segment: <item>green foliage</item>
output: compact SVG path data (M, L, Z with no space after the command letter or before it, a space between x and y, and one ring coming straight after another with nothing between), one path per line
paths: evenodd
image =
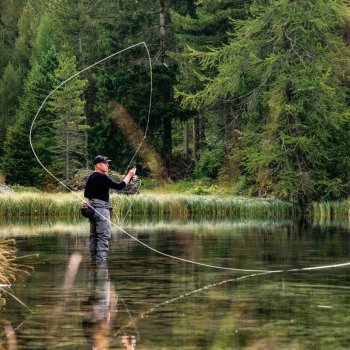
M252 7L253 18L240 23L239 28L230 40L229 44L205 53L192 50L192 56L196 57L204 69L216 69L218 74L204 82L204 88L193 94L183 94L183 103L194 108L207 108L221 100L232 100L243 105L243 146L245 157L242 166L249 182L252 194L263 195L271 195L298 202L304 202L317 197L336 197L345 194L344 187L348 180L348 166L344 169L349 157L345 149L349 144L349 119L347 115L346 85L345 72L349 72L348 57L349 53L339 33L341 22L340 14L341 8L338 2L332 1L317 2L280 0L267 5L262 4Z
M141 189L144 190L152 190L156 188L158 184L157 180L149 178L143 178L141 184Z
M174 59L178 60L180 66L177 85L175 87L175 96L181 99L182 107L189 109L199 119L201 124L198 128L199 139L194 151L199 159L196 169L196 176L206 175L213 178L217 177L219 170L226 162L229 151L234 143L233 129L239 129L239 114L235 110L235 106L224 99L213 101L212 99L203 109L200 104L188 103L189 96L196 96L218 73L217 65L203 64L201 59L203 54L210 55L219 47L227 44L231 33L236 31L238 22L248 16L248 11L251 1L229 0L221 0L209 1L205 0L196 2L194 13L184 15L174 12L172 13L176 28L177 38L181 49L171 54ZM213 150L206 146L206 137L221 138L224 142L222 149Z
M0 143L0 147L4 144L6 133L6 131L11 123L16 111L18 101L18 97L22 90L22 85L21 77L22 73L20 69L15 68L11 62L6 67L1 81L0 82Z
M124 171L135 149L107 114L107 106L111 101L121 104L141 130L148 128L148 141L169 166L173 149L178 151L193 146L192 158L197 162L195 175L221 181L235 192L261 196L272 196L303 203L313 200L340 198L349 194L350 166L350 121L348 96L349 90L349 42L350 12L348 4L339 0L309 1L305 0L249 1L238 0L164 1L165 35L160 30L159 2L130 0L97 2L58 0L49 1L4 0L0 5L0 41L3 45L0 55L0 151L3 169L9 184L45 186L50 182L35 161L28 146L28 134L32 118L49 92L68 76L108 55L143 40L149 46L153 68L153 95L150 122L147 126L150 85L149 67L145 50L141 46L127 51L85 73L80 79L75 79L54 94L38 118L34 131L34 146L44 164L65 179L99 153L109 154L117 168ZM186 147L182 148L182 120L190 124L192 117L194 133L186 141ZM194 192L206 192L208 187L199 185L192 188ZM143 174L148 173L139 157L136 162ZM64 135L72 141L69 148L63 148Z
M183 111L173 97L172 87L175 83L177 64L163 57L164 52L160 52L159 43L159 11L157 2L146 2L127 1L121 5L117 2L108 5L109 13L118 13L118 16L112 16L101 17L100 22L101 34L99 40L103 52L110 53L123 49L132 44L142 41L146 42L151 52L153 69L153 91L151 116L148 127L148 135L153 135L146 140L155 148L164 159L171 156L172 140L172 120L184 118ZM147 59L147 53L143 47L138 47L125 52L121 55L97 68L97 73L94 77L96 88L97 103L93 107L93 126L89 133L90 138L89 153L92 158L95 153L107 152L121 170L126 166L134 151L126 141L125 137L114 125L106 113L108 103L112 101L119 103L125 108L141 130L146 130L149 103L150 83L149 67ZM169 50L172 43L172 33L168 28L172 24L167 22L167 43ZM166 13L168 13L170 5L166 2ZM142 163L138 159L138 168L142 169ZM152 24L157 23L156 27Z
M85 100L81 99L88 81L77 77L65 84L53 94L48 104L54 118L52 124L54 142L51 147L52 157L52 167L56 176L66 181L73 178L75 172L86 164L86 132L87 126L84 111ZM77 73L75 56L71 57L62 54L59 60L59 66L54 72L55 79L62 82Z
M67 0L54 0L49 2L43 21L42 25L39 31L40 39L38 49L43 50L47 49L47 45L54 45L57 49L77 58L77 66L80 69L100 58L99 53L100 47L98 47L99 31L97 18L104 16L109 16L112 14L103 12L108 4L102 5L99 1L93 2L87 2L84 0L73 1Z
M11 13L15 10L20 12L16 12L15 18L20 14L17 25L18 35L15 39L9 55L6 59L7 65L2 67L4 70L0 83L0 153L1 155L7 129L14 123L14 118L15 112L19 105L20 96L23 92L24 81L31 66L31 57L36 37L37 28L39 23L42 12L42 1L31 2L27 1L22 10L21 1L16 4L6 1L8 6L7 10ZM2 14L6 25L7 22L11 26L13 19L8 19L8 14ZM5 34L4 40L6 40L6 31Z
M292 217L298 215L300 209L293 204L277 200L255 199L240 197L185 194L142 194L137 196L119 195L112 195L111 200L113 208L113 214L115 218L124 219L132 204L132 215L136 216L145 217L164 218L168 217L177 218L204 217L208 218L247 217ZM80 216L79 207L82 201L71 194L16 193L11 195L4 195L0 196L0 217L4 218L33 217L52 217L59 216L69 218L76 218Z
M31 186L24 186L16 184L14 184L9 187L12 189L16 192L23 192L36 193L40 193L40 190L38 188Z
M217 178L225 157L224 150L224 144L222 141L213 139L207 139L207 147L201 152L200 159L197 161L195 169L194 174L197 178L205 177L213 179Z
M177 51L171 55L178 60L180 64L179 82L176 87L177 95L194 94L197 90L201 90L205 84L216 72L216 66L207 67L199 63L200 53L227 44L230 32L235 31L235 21L247 17L247 10L252 1L232 0L205 0L196 2L195 11L185 15L172 11L172 18L175 24L175 28L178 42L181 48L180 52Z
M12 53L14 48L17 31L17 23L22 10L26 0L2 0L0 3L0 44L1 48L0 57L0 79L2 76L5 68L10 61Z
M16 113L16 120L14 125L9 128L4 148L4 155L2 159L2 166L8 184L33 185L40 186L44 181L43 173L40 166L37 164L29 144L28 136L32 121L40 105L50 90L52 90L55 83L50 75L57 66L57 54L55 50L51 48L41 59L39 63L34 65L31 72L28 77L22 98L20 107ZM50 114L46 108L44 108L33 131L33 142L36 150L45 165L49 165L51 160L50 153L47 148L52 143L52 135L50 131L52 126L51 121Z

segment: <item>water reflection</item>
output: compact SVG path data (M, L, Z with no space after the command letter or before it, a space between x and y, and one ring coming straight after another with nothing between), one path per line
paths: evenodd
M110 280L107 262L97 263L91 263L89 267L89 287L90 291L87 299L82 301L80 305L80 312L82 319L82 325L83 333L87 341L89 349L107 350L110 346L110 341L118 335L120 342L121 348L131 350L135 349L137 339L132 327L124 327L118 331L113 335L115 331L115 321L118 311L118 297L115 286Z
M111 324L116 313L117 301L117 297L114 285L110 282L107 265L107 263L91 264L90 271L91 277L91 291L88 299L82 302L80 306L82 321L83 332L90 349L108 349Z
M350 337L346 331L350 325L348 314L350 304L348 268L321 271L257 275L240 274L202 268L165 258L147 250L121 234L113 234L108 265L91 266L89 261L87 232L79 234L65 230L61 232L50 231L31 236L24 232L17 240L20 255L39 253L38 258L23 262L34 266L35 270L30 277L18 280L13 287L13 292L35 312L20 328L28 312L10 300L6 310L6 316L16 330L18 349L94 349L194 349L274 349L330 349L347 349ZM135 225L133 233L146 243L170 254L232 267L263 268L271 269L313 266L348 261L350 249L350 231L333 226L319 227L311 223L275 222L235 222L230 224L229 220L224 222L181 223L168 225L164 223ZM68 260L74 251L78 251L84 256L73 282L67 275Z

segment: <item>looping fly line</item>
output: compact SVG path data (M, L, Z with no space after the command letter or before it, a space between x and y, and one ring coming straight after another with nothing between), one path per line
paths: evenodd
M150 89L148 115L147 122L144 135L131 160L128 166L128 168L140 149L144 140L146 139L147 135L151 112L153 88L152 63L149 50L145 42L140 42L110 55L96 62L73 75L61 83L46 96L34 117L30 127L29 136L30 147L36 159L43 169L54 179L81 201L90 206L88 202L73 191L63 182L48 170L41 161L35 151L32 140L32 132L37 118L43 107L49 98L61 87L76 77L101 63L105 62L122 53L138 46L144 46L148 56L150 75ZM261 273L275 273L288 272L307 271L342 267L349 266L350 262L331 265L320 266L290 269L273 270L253 269L233 268L214 265L199 262L171 255L158 250L141 241L103 215L98 214L119 230L141 245L150 250L165 257L196 265L215 269L235 271L238 272ZM93 210L96 210L92 207Z

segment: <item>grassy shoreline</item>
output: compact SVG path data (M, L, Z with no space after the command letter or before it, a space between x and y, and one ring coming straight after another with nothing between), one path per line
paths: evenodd
M324 220L342 219L346 219L350 220L350 199L339 201L330 201L316 202L312 204L312 209L313 217Z
M301 210L294 204L273 199L237 197L225 195L207 195L144 193L132 196L118 195L112 195L111 199L113 207L113 215L117 218L123 218L127 215L149 216L161 218L168 216L181 218L200 217L222 218L231 217L283 217L287 218L299 216ZM0 194L0 217L5 218L28 217L80 217L79 207L83 200L83 195L80 191L74 195L70 193L49 194L45 193L17 192L18 193Z
M350 200L322 202L314 202L304 211L295 204L275 199L241 197L224 194L209 194L203 195L176 193L145 192L141 194L129 196L113 194L111 198L113 209L113 214L116 219L127 216L135 216L161 218L167 217L180 218L202 217L215 218L238 218L243 217L252 218L267 217L292 218L307 214L311 217L318 220L350 219ZM80 218L79 206L84 201L83 192L69 193L16 192L12 193L0 194L0 218L9 219L23 217L40 218L61 217Z

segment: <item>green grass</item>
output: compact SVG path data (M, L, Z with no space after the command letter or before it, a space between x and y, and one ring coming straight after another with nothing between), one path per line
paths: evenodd
M126 214L133 215L162 218L167 216L179 218L200 217L209 217L213 218L228 217L292 217L298 215L299 211L297 207L293 204L277 200L239 197L223 195L219 196L210 195L180 194L143 193L135 196L115 195L111 196L114 216L118 218L123 218ZM83 197L82 193L78 193L78 198L72 194L68 193L54 194L32 193L24 192L26 193L18 193L4 194L0 195L0 217L7 218L24 217L64 217L77 218L80 216L79 207L82 202Z
M16 268L14 263L16 250L14 244L14 240L6 239L0 239L0 296L1 294L1 285L5 285L9 284L13 279L14 281Z
M350 200L336 201L331 201L317 202L313 203L311 210L313 217L324 220L343 219L345 218L350 219Z
M155 180L149 179L145 179L142 181L142 185L141 189L143 192L147 192L151 191L152 193L169 194L174 193L181 194L185 194L208 195L210 194L215 195L223 195L228 194L232 192L232 188L222 185L219 186L214 180L208 179L184 180L173 182L159 184Z
M248 217L252 218L267 217L282 217L289 218L297 216L301 213L300 209L294 204L274 199L252 198L226 195L213 187L200 187L200 183L190 185L190 182L181 181L181 183L164 185L154 190L141 189L141 194L132 196L116 195L111 196L115 218L124 218L125 215L161 218L168 217L180 218L201 217L218 218L233 217ZM83 199L83 193L79 192L74 195L70 193L54 193L26 192L0 194L0 217L5 218L28 217L67 217L75 219L80 219L79 207ZM350 200L323 202L313 202L308 211L309 216L317 220L350 219ZM195 193L210 193L204 195Z
M40 193L23 192L17 193L0 194L0 216L7 218L14 217L28 216L35 217L64 216L79 216L79 204L80 202L77 198L70 194L50 194Z

